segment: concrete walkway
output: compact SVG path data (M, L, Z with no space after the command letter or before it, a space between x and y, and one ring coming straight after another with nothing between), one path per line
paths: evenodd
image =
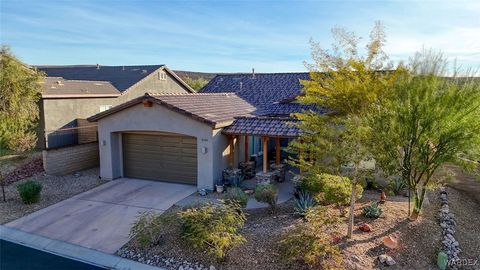
M71 243L108 253L114 253L127 242L130 229L140 212L151 211L162 213L178 201L197 191L195 186L125 178L112 181L93 189L38 211L7 224L6 226L46 237Z
M211 203L217 203L219 199L222 199L224 194L219 194L214 192L205 196L201 196L197 193L191 195L175 203L175 205L183 207L188 206L210 202ZM278 195L277 204L283 203L291 199L294 195L294 185L291 180L295 176L291 172L287 172L286 181L281 183L274 183L278 189ZM259 202L255 199L253 195L250 195L245 209L251 209L266 208L270 206L268 204ZM241 185L245 188L254 189L256 185L256 181L254 177L253 179L243 181Z

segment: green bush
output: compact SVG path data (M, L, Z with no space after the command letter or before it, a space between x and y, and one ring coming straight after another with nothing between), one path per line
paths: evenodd
M272 184L258 184L255 189L254 196L257 201L269 204L270 207L272 212L276 211L275 210L278 197L278 191L277 187Z
M349 204L352 190L352 184L349 178L333 175L323 174L322 177L324 184L323 188L324 198L327 203L335 203L341 206ZM363 188L360 184L356 184L356 191L357 199L361 198L363 192Z
M238 204L232 203L227 204L223 203L217 204L207 204L190 208L178 213L182 228L181 232L182 238L186 240L193 245L193 247L201 250L205 250L209 253L221 259L225 258L230 249L244 242L245 238L238 232L243 226L246 219Z
M42 187L41 183L40 183L36 181L30 180L25 182L18 185L17 186L17 190L24 204L30 204L38 202L40 199Z
M339 248L332 239L339 235L338 228L339 220L325 208L317 206L307 212L306 219L307 221L303 223L298 223L291 229L284 233L280 242L280 252L283 259L290 263L302 262L310 266L311 269L341 269L342 257Z
M138 217L131 229L129 235L130 239L135 239L139 246L144 248L153 245L158 245L162 237L163 230L166 224L171 223L176 216L165 214L157 214L153 212L142 212Z
M248 196L241 188L237 187L230 187L232 188L228 188L227 192L224 196L224 200L228 203L233 202L237 203L243 207L243 208L246 207L246 206L248 202Z
M378 202L373 202L372 204L364 208L363 209L364 216L368 218L378 218L382 214L382 210L379 206Z
M324 182L322 175L323 174L309 174L299 180L300 189L306 191L312 195L315 196L322 192L323 192L323 188Z

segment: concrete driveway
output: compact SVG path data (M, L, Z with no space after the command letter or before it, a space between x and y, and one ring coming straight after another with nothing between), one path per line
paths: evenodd
M95 188L11 222L5 225L20 230L71 243L108 253L113 253L127 242L130 229L139 213L147 211L154 211L158 213L162 213L178 201L190 195L196 191L196 186L132 179L123 179L112 181Z

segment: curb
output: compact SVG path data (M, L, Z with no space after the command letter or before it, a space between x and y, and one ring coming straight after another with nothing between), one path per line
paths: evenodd
M0 239L4 240L25 246L45 252L96 266L108 269L127 270L167 270L133 261L113 255L65 242L51 239L38 235L29 233L12 228L0 225Z

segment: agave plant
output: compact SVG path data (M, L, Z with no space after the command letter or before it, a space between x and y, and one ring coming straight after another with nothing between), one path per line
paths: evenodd
M379 206L378 202L373 202L372 204L364 208L363 209L364 216L368 218L378 218L382 214L382 210Z
M388 184L390 184L390 188L392 192L396 195L400 194L402 190L404 190L407 186L404 180L400 178L395 178Z
M316 202L314 198L306 191L303 190L299 192L299 196L295 200L295 212L301 216L305 216L309 209L316 205Z

